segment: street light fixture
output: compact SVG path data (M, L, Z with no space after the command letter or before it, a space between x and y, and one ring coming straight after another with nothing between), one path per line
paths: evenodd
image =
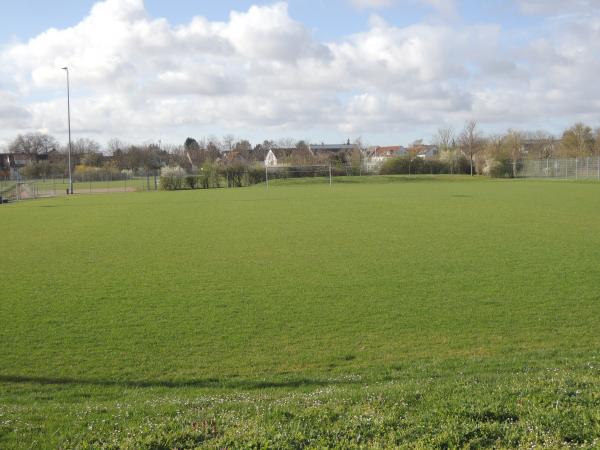
M73 192L73 181L72 177L71 156L72 147L71 140L71 129L70 106L70 87L69 68L65 67L61 70L65 70L67 75L67 88L68 110L68 136L69 140L68 161L69 187L69 192L72 196Z

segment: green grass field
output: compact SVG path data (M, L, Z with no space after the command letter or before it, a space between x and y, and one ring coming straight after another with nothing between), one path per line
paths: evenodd
M0 278L0 448L195 448L408 447L412 448L503 447L593 448L600 445L600 184L557 181L499 181L446 178L375 177L338 179L331 188L324 182L283 182L238 189L86 196L39 200L0 206Z

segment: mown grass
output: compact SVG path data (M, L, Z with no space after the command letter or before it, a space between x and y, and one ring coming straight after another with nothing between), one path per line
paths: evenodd
M50 199L0 206L2 299L0 310L0 448L41 447L85 448L298 447L531 447L597 447L600 434L600 253L600 183L471 180L445 177L372 177L337 179L332 188L324 180L280 181L245 189L147 193Z

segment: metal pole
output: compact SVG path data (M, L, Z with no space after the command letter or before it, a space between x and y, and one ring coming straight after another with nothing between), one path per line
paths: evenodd
M331 187L332 185L332 176L331 163L329 166L329 183Z
M265 165L266 182L267 190L269 189L269 185L268 170L268 165Z
M20 201L20 171L18 167L17 168L16 172L17 172L16 191L16 200L19 201Z
M71 125L70 102L70 81L69 68L64 66L63 70L65 70L67 74L67 85L68 107L68 137L69 141L68 160L69 187L70 194L73 195L73 181L72 177L71 156L72 149L71 136Z
M575 161L575 178L577 181L578 177L578 158L576 158Z

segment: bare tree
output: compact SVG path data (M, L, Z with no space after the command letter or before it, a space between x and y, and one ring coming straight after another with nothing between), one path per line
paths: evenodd
M46 154L52 150L57 149L58 143L55 138L50 135L41 133L26 133L28 134L18 135L9 145L7 150L11 153L40 154Z
M92 139L84 138L80 138L73 142L72 149L73 153L77 154L96 153L100 153L101 149L100 144L96 141Z
M296 141L294 139L290 138L282 138L278 140L277 139L275 147L284 148L292 148L296 145Z
M449 126L450 127L442 127L438 129L436 133L433 137L433 142L438 148L440 153L440 157L445 161L449 162L451 175L454 173L454 168L456 160L456 154L454 147L455 133L453 127Z
M114 155L119 152L123 152L128 146L126 143L117 138L112 138L114 139L109 140L106 147L108 151L111 155Z
M226 151L230 151L233 149L233 145L235 141L235 136L231 134L224 135L222 140L223 146L223 150Z
M453 127L443 127L439 128L433 138L433 143L438 146L440 151L447 151L451 149L452 145L455 135Z
M518 161L522 158L523 152L523 137L522 133L516 130L510 129L504 137L504 143L506 147L511 161L512 169L512 174L513 178L517 178L517 167Z
M474 174L474 156L480 151L482 147L483 140L477 128L477 121L472 120L467 122L459 138L459 143L464 154L469 158L470 164L470 173L472 177Z
M501 134L492 134L487 137L485 148L486 153L491 157L496 158L500 155L502 151L503 137Z
M594 130L594 137L593 135L594 141L594 154L599 157L600 157L600 127L599 127Z
M563 133L562 142L562 148L566 151L568 156L582 157L588 155L592 149L593 141L592 131L590 127L582 123L577 123Z
M310 150L309 145L306 141L300 139L295 145L295 149L293 153L294 157L293 158L295 163L300 164L310 164L312 161L312 154Z
M219 141L214 139L215 138L209 138L209 140L207 144L206 145L206 159L211 163L215 161L220 158L221 154L220 149L220 145Z

